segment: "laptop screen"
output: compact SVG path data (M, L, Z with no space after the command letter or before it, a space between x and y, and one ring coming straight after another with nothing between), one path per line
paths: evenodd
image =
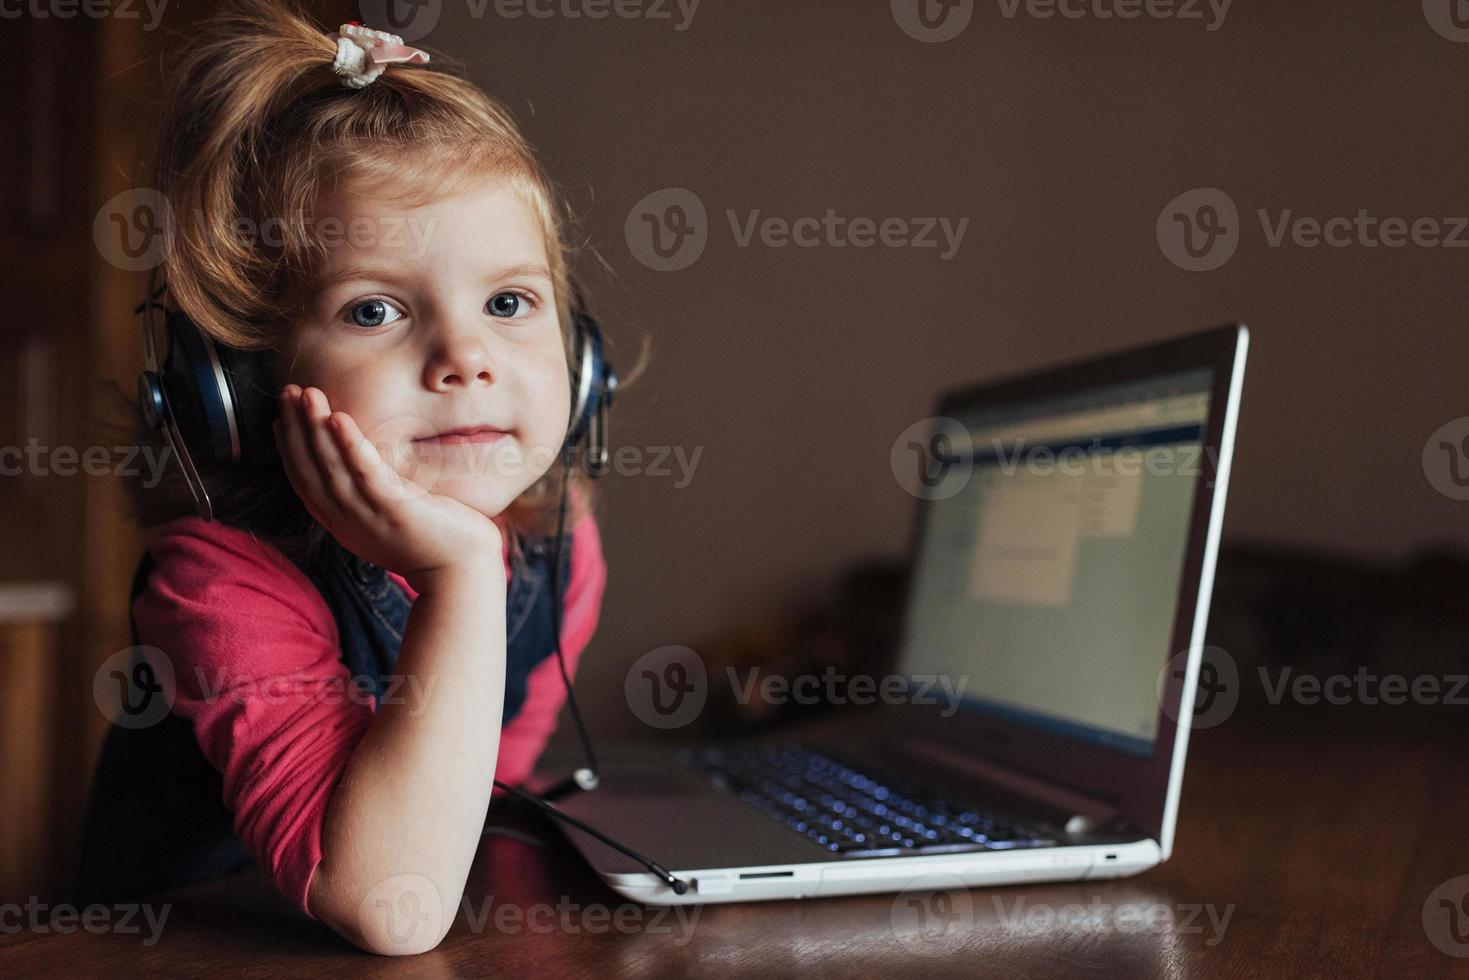
M993 405L958 415L936 431L930 449L945 471L927 498L902 647L900 669L912 679L946 677L962 692L961 707L1140 756L1152 755L1159 717L1158 678L1170 651L1197 483L1204 473L1203 441L1214 371L1202 368L1030 402Z

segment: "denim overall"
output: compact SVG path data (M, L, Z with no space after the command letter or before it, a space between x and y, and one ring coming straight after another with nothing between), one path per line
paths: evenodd
M73 899L80 903L123 901L216 878L252 864L243 842L232 831L232 815L222 802L223 780L199 748L190 722L170 712L160 723L135 730L114 725L106 737L93 786ZM375 705L388 690L412 603L385 571L353 555L329 537L315 561L296 564L317 586L333 615L339 633L341 661L355 685L372 693ZM507 592L507 660L502 724L508 724L519 712L526 698L528 674L555 651L549 602L554 535L524 541L524 556L514 556ZM563 603L570 576L571 534L563 535L558 600ZM154 562L146 550L132 582L130 604L143 591Z

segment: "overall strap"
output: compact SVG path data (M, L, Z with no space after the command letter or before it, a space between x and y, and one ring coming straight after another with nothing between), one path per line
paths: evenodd
M373 696L376 703L404 682L396 672L398 655L413 603L385 570L349 552L330 537L312 562L295 562L319 589L337 625L342 662L356 685ZM513 560L506 598L506 682L501 724L507 724L517 716L526 698L529 674L556 650L551 621L550 575L554 536L528 539ZM557 599L563 607L571 570L571 534L564 536Z

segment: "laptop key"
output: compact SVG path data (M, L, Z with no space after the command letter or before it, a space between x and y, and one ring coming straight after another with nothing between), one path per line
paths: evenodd
M730 748L685 749L680 755L684 764L710 778L716 786L741 798L830 852L852 857L915 855L1053 845L1057 842L977 808L959 805L896 778L879 778L873 773L865 773L802 746L755 744Z

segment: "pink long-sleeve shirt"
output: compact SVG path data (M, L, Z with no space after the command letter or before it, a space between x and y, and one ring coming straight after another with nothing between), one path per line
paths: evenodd
M156 566L132 607L139 643L160 649L169 659L177 682L172 711L191 722L203 754L223 776L223 802L234 815L234 828L257 863L271 875L278 889L310 917L307 901L311 878L321 859L322 824L329 799L375 710L372 698L352 685L341 657L335 620L316 586L282 552L244 530L190 516L165 524L149 547ZM495 778L514 784L527 778L553 730L565 695L554 654L530 672L524 706L502 731ZM562 627L567 669L573 672L597 625L607 575L598 528L589 514L575 526ZM418 596L398 574L388 573L412 600ZM507 540L505 556L507 583L512 572Z

